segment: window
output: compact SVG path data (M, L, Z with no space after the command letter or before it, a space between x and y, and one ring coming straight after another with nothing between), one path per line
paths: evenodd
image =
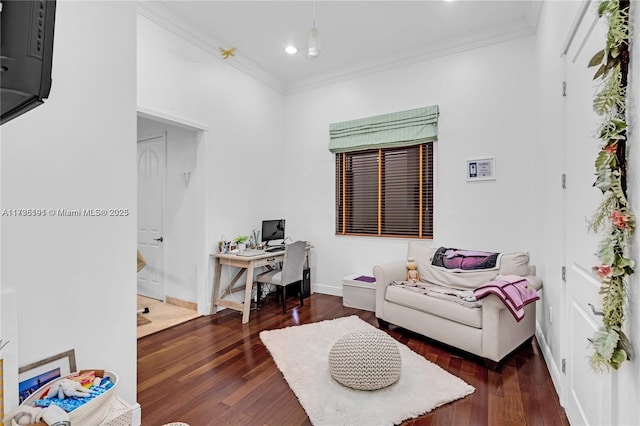
M433 141L412 146L376 149L336 153L336 235L368 235L394 237L433 238Z
M329 150L336 155L336 235L367 235L393 237L433 238L433 143L438 140L438 123L439 106L437 105L330 124Z

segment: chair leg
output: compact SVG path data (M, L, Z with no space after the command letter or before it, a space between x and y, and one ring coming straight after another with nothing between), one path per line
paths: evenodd
M282 304L283 314L286 314L286 286L282 286Z

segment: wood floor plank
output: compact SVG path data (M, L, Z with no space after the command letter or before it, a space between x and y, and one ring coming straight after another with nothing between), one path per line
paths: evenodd
M489 407L487 402L489 396L488 383L489 371L479 365L475 364L474 367L474 379L469 379L468 383L472 384L475 388L471 405L470 420L469 425L484 425L488 423L489 415Z
M273 368L272 362L265 362L264 367L260 373L247 381L246 385L226 397L222 401L223 403L231 407L243 403L251 402L251 396L254 395L257 397L261 396L266 387L264 385L265 382L271 379L271 377L279 374L278 370Z
M138 340L138 400L142 408L142 425L159 426L174 421L182 421L194 426L221 425L310 425L309 419L259 338L260 331L354 315L377 327L375 313L342 306L342 298L314 293L300 308L292 298L286 315L282 315L281 306L276 300L266 302L259 311L252 311L249 324L241 324L241 313L226 310L212 316L198 318ZM519 425L569 425L559 401L544 360L535 341L518 349L497 371L487 370L480 360L406 330L392 326L387 333L425 358L464 380L476 389L473 394L438 408L418 418L405 421L402 425Z
M504 394L503 398L504 404L504 410L506 422L508 424L519 425L517 424L525 425L526 421L524 417L524 412L522 402L522 393L521 393L518 381L519 378L518 371L515 367L509 366L505 366L502 371L504 387Z

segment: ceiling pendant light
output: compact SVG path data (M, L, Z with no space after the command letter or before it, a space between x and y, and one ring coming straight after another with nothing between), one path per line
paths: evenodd
M308 57L314 58L320 55L321 49L321 44L320 40L319 33L315 26L316 15L315 4L315 0L313 3L313 25L312 29L309 34L308 41Z

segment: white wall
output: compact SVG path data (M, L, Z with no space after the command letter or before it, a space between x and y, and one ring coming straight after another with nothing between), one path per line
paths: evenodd
M197 223L197 187L194 176L198 165L197 156L198 132L138 117L138 138L166 131L167 138L166 193L164 220L164 241L166 276L166 295L186 301L197 303L197 281L198 241L197 234L199 230ZM190 172L188 186L184 173Z
M541 170L531 160L535 152L535 80L532 37L527 37L337 84L287 97L284 149L285 173L284 190L288 195L286 212L288 233L295 238L310 240L315 246L313 282L323 291L341 294L342 277L352 273L370 273L376 263L404 259L408 240L335 236L334 156L328 151L329 123L438 104L440 108L439 140L436 144L435 227L434 241L424 241L429 244L501 251L528 250L537 261L535 218L535 184ZM495 155L497 180L484 182L465 182L465 159Z
M75 349L78 368L103 368L116 372L120 378L118 394L131 403L136 401L135 249L136 243L136 150L136 46L132 41L136 36L135 4L128 2L57 2L53 62L53 84L49 98L45 104L2 126L1 163L2 182L1 201L4 209L68 209L109 208L130 209L128 217L2 217L2 288L17 293L18 364L25 365L69 349ZM7 410L18 400L13 391L7 398Z
M177 36L150 19L138 15L138 105L144 109L206 125L210 129L204 133L198 147L198 172L195 176L198 196L202 202L204 229L198 230L204 237L197 264L199 310L208 312L212 264L207 255L217 250L217 241L223 236L228 240L240 235L248 235L255 228L259 229L262 220L284 216L284 194L282 184L283 96L277 92L234 68L221 59ZM231 271L224 269L223 280L227 279Z

